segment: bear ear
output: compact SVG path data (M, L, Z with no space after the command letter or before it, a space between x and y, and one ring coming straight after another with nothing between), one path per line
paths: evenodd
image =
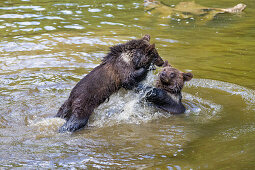
M146 52L149 52L153 50L154 48L155 50L155 43L151 45L150 45L146 48Z
M168 62L168 60L165 60L163 65L161 66L163 67L167 67L167 66L171 67L171 66Z
M190 73L183 73L183 80L185 81L189 81L193 78L193 74L189 72Z
M145 36L141 39L148 41L149 43L150 39L150 35L146 34L147 35L143 35Z

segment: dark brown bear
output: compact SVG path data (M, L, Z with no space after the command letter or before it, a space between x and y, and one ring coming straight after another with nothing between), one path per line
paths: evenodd
M110 52L104 57L101 64L95 68L81 80L80 80L72 90L69 97L60 108L56 116L66 119L67 122L58 130L62 132L68 131L73 132L82 128L86 125L91 114L93 113L94 109L110 97L110 95L117 91L122 87L128 89L132 89L135 85L146 77L149 68L152 63L158 66L162 66L164 62L160 56L159 56L154 44L149 44L150 36L146 34L143 38L136 40L132 40L124 44L117 45L110 48Z
M185 108L181 101L182 100L182 96L181 91L184 85L184 82L187 81L191 80L193 77L192 73L184 73L170 66L167 61L166 61L163 66L163 70L158 74L158 79L157 81L156 88L147 87L142 89L147 89L146 92L145 98L147 101L152 103L157 107L171 113L172 114L177 114L184 113L186 109Z

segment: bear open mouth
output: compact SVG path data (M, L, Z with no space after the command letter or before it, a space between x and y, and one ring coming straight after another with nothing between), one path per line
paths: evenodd
M173 94L179 94L181 91L183 87L182 85L176 84L173 85L173 84L166 83L162 82L162 83L164 90L165 90L170 93Z

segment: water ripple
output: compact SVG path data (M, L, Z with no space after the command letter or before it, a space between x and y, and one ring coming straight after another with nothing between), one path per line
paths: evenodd
M103 42L103 41L99 39L101 38L97 38L81 37L71 37L67 38L59 37L55 37L52 39L59 41L57 42L62 42L68 44L85 44L96 45L94 44L103 45L108 45L108 43L107 42Z
M24 15L16 14L2 14L4 15L0 15L0 18L6 18L6 19L10 18L17 19L32 18L40 17L43 15L31 14L22 14Z
M244 87L234 84L231 83L214 80L204 79L192 79L192 81L188 82L187 81L187 86L192 87L200 87L205 88L216 89L224 91L234 95L240 95L247 103L255 106L255 91L251 89L248 89Z
M40 20L46 19L51 20L65 20L65 19L58 16L41 16L43 17L34 18Z
M99 23L101 24L114 25L116 25L125 26L125 25L121 23L117 23L104 21Z
M36 50L49 49L49 47L45 46L47 45L33 43L31 42L20 43L16 42L9 42L5 43L1 43L0 46L0 51L12 52L17 51L31 51Z
M93 9L94 8L89 8L88 11L91 12L101 12L103 10L95 8Z
M31 9L37 11L42 11L46 9L40 6L14 6L12 7L0 7L0 9L4 10L8 10L21 9Z
M74 25L65 25L64 28L78 29L82 29L86 28L77 24L72 24Z
M35 21L31 21L29 22L13 22L20 25L28 26L31 25L40 25L40 22Z

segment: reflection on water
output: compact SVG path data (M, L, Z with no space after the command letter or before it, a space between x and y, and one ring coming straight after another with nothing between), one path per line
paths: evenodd
M35 0L2 0L0 4L0 103L0 167L45 168L136 168L177 168L210 169L227 168L250 169L254 168L254 137L255 123L254 48L254 3L248 0L241 1L248 6L241 15L221 14L215 16L202 25L198 24L197 18L188 19L174 17L162 20L157 14L148 14L144 9L143 1L82 1L72 2L65 0L60 2L47 0L42 2ZM72 88L81 78L98 65L110 46L135 38L139 38L146 33L150 34L162 58L167 59L173 66L185 71L191 71L196 77L186 84L183 93L183 101L187 109L185 114L177 116L170 115L154 108L141 101L139 94L121 89L118 93L113 94L108 102L103 103L95 112L91 118L87 128L74 134L58 134L57 130L65 121L53 118L60 106L68 96ZM196 1L199 5L224 8L234 6L233 1L227 0L223 2L207 1ZM150 73L145 83L154 84L156 73ZM181 2L180 0L168 1L163 0L163 3L173 7Z

